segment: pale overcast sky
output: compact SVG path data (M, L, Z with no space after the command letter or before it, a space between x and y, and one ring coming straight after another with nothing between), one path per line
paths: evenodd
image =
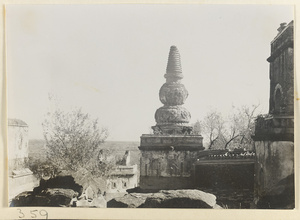
M270 54L270 43L277 34L277 29L282 22L289 23L293 18L293 7L285 5L140 5L8 5L6 10L7 44L8 117L21 119L29 125L30 138L42 138L42 128L41 124L50 105L47 94L57 96L61 106L67 110L76 107L80 107L94 118L99 118L102 125L108 127L110 131L109 140L138 141L141 134L148 133L151 126L155 125L154 114L157 108L161 107L158 94L160 88L165 81L164 75L170 46L175 44L180 51L184 78L182 82L190 93L185 105L192 115L191 123L203 118L210 109L217 109L226 115L230 110L232 105L239 106L260 103L262 112L268 113L269 83L269 65L266 60Z

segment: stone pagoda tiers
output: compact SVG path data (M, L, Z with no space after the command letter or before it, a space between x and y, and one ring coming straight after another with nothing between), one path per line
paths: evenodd
M190 112L182 106L188 96L188 92L185 87L181 82L183 77L179 52L176 46L171 46L168 61L165 77L166 81L160 89L159 94L160 101L165 105L156 110L155 116L156 125L152 126L153 134L143 134L141 137L140 149L141 153L140 170L140 187L143 189L174 189L187 188L191 187L192 181L191 175L192 173L191 168L197 157L198 152L204 149L201 135L193 135L193 128L188 124L191 117Z

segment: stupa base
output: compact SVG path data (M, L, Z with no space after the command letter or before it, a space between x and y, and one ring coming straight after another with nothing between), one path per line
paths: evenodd
M162 135L148 134L144 134L141 136L141 140L139 149L142 150L174 150L183 151L181 150L190 151L195 151L204 150L203 143L202 144L203 137L200 135Z

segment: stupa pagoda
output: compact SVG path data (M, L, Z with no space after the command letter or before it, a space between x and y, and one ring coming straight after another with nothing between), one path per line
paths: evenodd
M161 88L159 92L159 97L164 106L158 109L155 114L156 126L153 126L154 134L190 134L192 130L192 126L188 126L191 116L190 113L187 109L182 106L187 98L188 96L188 92L183 84L180 83L183 77L181 65L180 55L178 49L173 45L170 50L168 61L167 69L165 74L166 82Z
M155 112L156 125L152 126L153 134L142 134L139 148L141 152L140 173L140 185L142 189L166 189L189 188L191 185L192 164L196 161L198 152L204 149L201 135L193 135L193 130L189 123L191 117L190 113L183 105L188 96L188 92L185 87L181 82L183 78L180 55L176 46L171 46L168 61L165 77L166 81L160 89L159 94L160 100L164 105Z

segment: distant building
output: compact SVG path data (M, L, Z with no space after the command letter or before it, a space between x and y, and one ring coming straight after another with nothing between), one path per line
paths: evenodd
M111 175L107 180L107 188L106 192L109 193L121 193L126 192L127 189L129 189L137 187L138 182L136 181L138 180L137 175L137 165L127 166L118 165L112 172Z
M38 185L38 181L30 170L28 166L28 125L24 121L17 119L8 119L8 137L7 141L8 145L8 161L9 183L9 201L15 196L20 193L24 191L31 191L34 187Z
M106 195L106 199L108 200L119 195L123 195L127 193L126 190L134 188L138 186L138 168L137 164L133 165L130 165L130 151L126 151L122 159L118 162L116 167L115 167L111 173L109 178L107 178L106 183L106 190L105 188Z

